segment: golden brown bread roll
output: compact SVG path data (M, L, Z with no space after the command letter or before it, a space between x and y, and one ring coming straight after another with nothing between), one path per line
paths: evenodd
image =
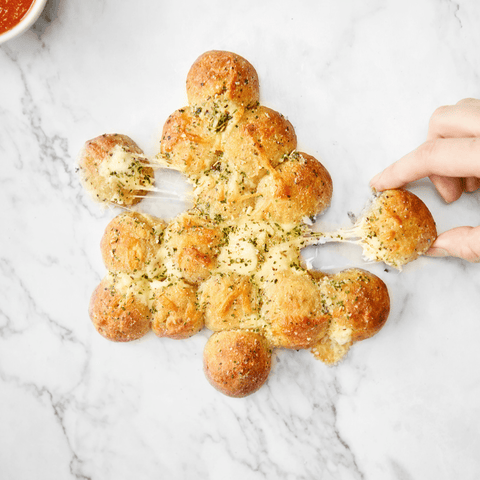
M281 114L267 107L260 105L254 108L245 111L241 118L231 128L223 141L223 146L225 161L230 169L243 172L246 177L256 185L264 175L275 168L282 160L284 156L290 154L297 146L297 138L292 124Z
M312 349L315 356L328 364L337 363L347 352L353 343L372 337L382 328L388 317L390 309L390 300L387 287L381 279L372 273L359 269L348 269L334 275L324 277L321 281L320 288L323 304L332 318L325 336Z
M259 195L257 202L257 209L265 220L270 220L283 223L300 223L304 217L310 217L322 212L330 203L332 195L332 181L330 175L323 165L313 157L304 153L292 152L276 169L274 173L267 175L261 180L257 191Z
M319 288L311 277L305 273L297 273L287 270L278 273L265 284L263 298L262 315L268 325L267 336L270 342L275 346L293 349L309 348L319 341L327 331L330 318L323 306Z
M211 99L221 101L232 101L237 104L247 106L254 104L259 101L259 84L257 72L247 60L240 56L230 52L213 50L202 54L194 63L188 72L186 85L188 100L191 105L199 105Z
M152 329L157 336L162 337L167 337L175 339L182 339L190 337L202 329L204 325L204 320L203 315L196 305L196 288L181 280L173 280L158 288L153 288L151 294Z
M118 215L107 225L101 241L101 251L104 263L108 270L112 272L134 273L140 271L144 271L148 268L158 278L164 275L164 270L160 265L156 265L162 237L166 225L164 221L149 215L133 212L126 212Z
M428 250L435 240L437 235L435 222L426 205L415 194L403 189L384 191L375 198L371 206L362 217L356 230L360 233L365 256L370 260L381 261L398 268L414 260Z
M196 284L208 278L216 265L218 255L220 251L220 246L224 240L224 236L221 230L204 218L191 212L185 212L172 221L165 231L164 240L167 255L184 278L186 280L191 283Z
M207 122L203 118L199 116L195 109L187 107L178 110L169 116L163 128L161 146L161 153L166 163L170 166L193 177L197 177L210 168L217 161L221 150L215 149L215 132L209 131Z
M248 328L255 323L255 318L259 310L260 299L257 285L253 284L250 276L244 275L240 275L234 272L214 274L204 282L203 282L199 290L199 304L205 315L205 323L206 327L213 331L229 330L239 328Z
M94 291L90 301L89 314L93 324L99 333L108 340L119 342L126 342L138 339L145 335L150 329L150 310L147 303L148 287L140 280L133 279L127 275L119 275L110 274L105 277Z
M204 354L204 371L207 378L212 385L223 394L233 397L244 397L257 391L267 380L271 367L271 349L263 336L254 332L243 330L231 330L213 333L205 345Z
M126 206L130 206L139 202L154 185L154 173L142 151L134 141L126 135L114 134L105 134L86 142L79 156L78 162L80 175L85 188L96 201Z

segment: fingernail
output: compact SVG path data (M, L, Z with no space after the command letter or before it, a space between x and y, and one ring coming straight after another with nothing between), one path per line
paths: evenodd
M426 255L434 257L445 257L450 256L450 253L446 250L442 248L435 247L431 247L426 253Z

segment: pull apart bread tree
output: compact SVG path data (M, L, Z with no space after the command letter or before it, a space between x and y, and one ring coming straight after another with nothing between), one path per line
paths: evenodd
M339 362L355 342L369 338L381 329L388 318L390 303L387 287L381 279L369 272L354 268L331 274L306 270L300 260L301 247L319 242L322 235L311 232L305 220L319 214L329 205L332 194L332 180L326 168L312 156L298 151L295 129L283 115L259 103L259 81L254 67L239 55L222 51L210 51L199 57L190 69L187 78L188 105L174 112L165 122L158 156L150 162L132 139L122 135L105 134L88 142L78 160L85 186L96 200L129 208L155 188L153 170L160 165L183 172L194 186L194 206L167 224L163 220L129 209L114 218L106 228L100 246L108 273L92 295L89 312L94 326L107 339L120 342L138 339L152 329L157 336L178 339L190 337L205 327L212 331L204 350L204 370L207 378L216 389L229 396L241 397L251 394L263 385L270 373L272 352L274 348L309 349L315 357L330 365ZM352 230L327 235L329 240L357 237L367 257L399 267L424 253L436 236L435 223L426 206L407 190L382 192Z

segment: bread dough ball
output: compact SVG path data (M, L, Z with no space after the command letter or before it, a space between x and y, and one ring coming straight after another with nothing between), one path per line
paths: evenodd
M261 214L264 219L284 223L298 223L305 217L311 217L325 210L330 203L332 195L332 181L330 175L323 165L313 157L304 153L293 152L278 166L274 172L267 175L261 180L257 191L259 195L256 208Z
M233 397L244 397L257 391L267 380L271 367L271 349L263 336L254 332L243 330L231 330L213 333L205 345L204 354L204 370L206 377L212 385L223 394Z
M108 270L112 272L132 273L145 271L147 268L155 278L165 275L163 270L157 261L158 252L166 225L164 221L149 215L135 212L125 212L115 217L107 226L101 241L101 251L104 263Z
M150 329L150 312L147 301L148 293L148 286L143 282L132 278L127 275L118 275L110 274L105 277L94 291L90 300L89 313L91 320L97 331L106 339L117 342L126 342L138 339L145 335Z
M437 235L435 222L432 215L425 204L415 194L403 189L387 190L377 196L368 210L362 217L356 230L360 233L364 254L369 260L382 261L387 264L398 268L414 260L427 251L436 239Z
M188 72L186 86L189 105L199 105L209 100L232 101L236 104L246 106L259 102L259 84L257 72L248 61L239 55L230 52L213 50L202 54L194 63Z
M197 284L203 281L210 276L212 270L216 266L221 244L224 240L224 234L214 223L191 212L186 212L178 217L170 223L165 232L164 241L167 257L167 261L170 260L183 278L190 283Z
M78 162L80 175L85 188L90 194L93 199L99 202L111 203L124 206L130 206L139 202L154 185L154 173L142 151L132 139L125 135L115 134L105 134L86 142L79 156Z
M200 285L199 294L199 304L205 315L205 323L206 327L213 331L219 331L240 328L249 328L255 325L259 309L259 303L260 301L258 289L252 282L250 277L245 275L240 275L233 272L227 273L220 273L213 275Z
M313 349L314 355L329 364L338 362L347 352L353 343L372 337L382 328L388 317L390 309L390 300L388 290L384 282L374 274L363 270L354 268L346 270L334 275L324 277L320 285L323 302L331 316L331 321L326 335Z
M157 336L178 339L184 339L192 336L201 330L204 325L204 320L203 315L197 306L196 288L181 280L170 282L159 288L153 288L151 296L152 325L152 329Z
M349 337L354 342L364 340L373 336L382 328L388 316L390 308L390 300L388 290L385 284L378 276L361 269L353 268L344 271L324 279L320 287L322 294L327 300L328 309L333 318L329 330L329 335L341 343L341 339Z
M306 273L296 273L286 269L276 274L265 284L263 297L262 316L268 324L268 331L267 336L269 340L275 346L293 349L302 349L311 347L321 339L326 333L329 325L330 317L323 306L319 288L311 277Z
M221 147L216 147L216 143L215 132L208 129L208 124L204 121L204 117L199 115L200 110L189 107L185 107L174 112L167 120L164 126L162 134L162 140L160 146L160 154L164 161L170 166L194 178L198 178L203 172L209 169L218 161L221 154L222 154Z
M281 114L267 107L259 105L258 107L245 111L244 115L233 125L224 141L224 156L227 164L226 168L232 171L243 172L243 175L256 186L259 180L266 174L272 170L282 161L284 156L290 154L297 146L297 138L292 124Z

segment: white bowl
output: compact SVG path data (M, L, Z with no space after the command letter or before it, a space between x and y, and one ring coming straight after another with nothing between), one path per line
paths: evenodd
M30 28L35 22L37 20L44 9L47 0L35 0L29 11L27 13L19 23L11 29L1 34L0 35L0 44L12 39L22 34Z

